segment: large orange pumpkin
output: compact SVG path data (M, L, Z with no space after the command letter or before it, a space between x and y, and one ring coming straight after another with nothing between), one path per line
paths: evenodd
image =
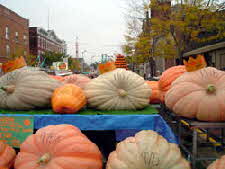
M165 102L168 108L172 109L176 113L181 116L192 118L196 118L203 121L225 121L225 72L216 69L211 67L207 67L209 68L204 68L194 72L188 72L184 74L180 77L172 84L172 88L166 93Z
M0 141L0 168L10 168L13 163L16 156L16 153L14 149L8 145L3 143L3 142Z
M70 125L62 124L64 125L51 125L38 130L35 134L31 135L21 144L19 152L15 161L14 169L102 169L102 156L97 146L89 140L86 136L81 133L79 129L74 126Z
M83 89L84 89L87 84L91 81L91 79L84 75L80 74L72 74L74 75L70 75L65 77L64 78L63 82L66 84L74 84L78 86Z
M86 97L83 91L80 87L77 86L72 84L68 84L56 89L55 90L52 97L52 104L53 110L57 113L63 113L70 114L78 112L79 110L85 106L87 102Z
M219 159L218 159L211 164L209 165L207 169L225 169L225 155L223 156Z
M147 83L150 87L152 90L152 92L150 98L150 103L160 103L161 101L161 91L159 90L158 81L147 81Z
M11 169L7 167L1 167L0 165L0 169Z
M161 78L160 76L159 85L159 89L166 92L167 91L170 89L171 85L172 82L174 81L185 72L186 72L186 70L185 66L181 65L179 66L174 66L168 69L164 72L163 71Z

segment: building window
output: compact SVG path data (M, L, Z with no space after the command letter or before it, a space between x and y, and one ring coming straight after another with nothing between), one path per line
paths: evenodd
M40 37L38 37L38 47L40 47L40 42L41 44L40 40Z
M9 39L9 27L6 27L5 32L5 38L8 39Z
M15 39L17 43L19 41L18 32L15 32Z
M27 42L27 36L25 35L23 37L24 43L26 46Z
M10 54L10 49L9 45L6 45L6 55L9 56Z

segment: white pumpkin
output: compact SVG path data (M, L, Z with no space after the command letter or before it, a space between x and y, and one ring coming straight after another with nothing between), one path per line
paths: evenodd
M88 99L89 106L92 107L103 110L118 110L141 109L145 107L149 104L149 98L151 94L151 90L148 85L142 77L135 73L130 71L126 71L125 69L116 69L116 70L103 74L98 77L94 79L86 85L85 90L86 95Z
M149 130L147 131L142 131L136 134L135 137L129 137L123 141L117 144L116 150L110 154L108 160L106 169L190 169L190 165L181 155L180 150L177 145L172 143L168 143L163 137L159 135L153 131Z
M6 74L0 78L0 108L6 109L21 110L27 110L37 108L42 108L49 107L50 105L51 97L53 93L54 89L59 87L63 84L62 83L49 77L45 72L37 71L25 70L21 70L19 69L14 71Z

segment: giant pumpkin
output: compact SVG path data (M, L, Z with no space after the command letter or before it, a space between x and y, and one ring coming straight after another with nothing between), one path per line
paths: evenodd
M91 79L84 75L80 74L75 74L71 75L64 77L63 82L66 84L73 84L78 86L83 89L84 89L87 84L91 81Z
M9 168L11 167L13 163L15 158L16 158L16 153L14 149L8 145L3 143L3 142L0 141L0 168Z
M225 72L215 69L217 68L207 67L209 68L204 68L194 72L188 72L184 74L176 80L173 84L171 89L167 93L165 98L165 102L168 108L174 111L178 115L190 118L195 118L195 116L198 120L207 121L225 121Z
M211 164L209 165L207 169L225 169L225 155L223 156L219 159L218 159Z
M145 107L149 104L149 98L151 94L151 90L148 85L141 76L133 72L122 69L117 69L110 72L105 73L94 79L89 83L87 85L85 89L85 93L88 99L88 104L92 107L103 110L113 110L136 109L141 109Z
M185 66L181 65L179 66L174 66L168 69L164 72L163 71L161 78L160 76L159 85L159 89L165 92L169 90L173 81L174 81L185 72L186 72L186 70Z
M50 106L51 97L54 90L56 88L62 85L60 82L51 78L44 72L39 71L23 70L16 70L14 71L6 74L0 78L0 108L6 109L21 110L25 110L37 108L44 108Z
M63 81L65 79L61 76L54 75L50 75L48 76L56 80Z
M51 125L38 130L35 134L31 135L22 143L20 147L20 151L18 154L14 165L15 169L102 169L102 157L100 152L97 146L89 140L86 136L81 133L79 129L71 125L62 124L64 125Z
M77 86L72 84L68 84L56 89L55 90L52 97L52 106L53 110L57 113L61 113L70 114L75 113L85 106L87 101L86 102L86 97L83 91L80 87Z
M190 165L182 156L180 150L177 145L172 143L168 143L164 138L153 131L149 130L150 131L142 131L136 134L135 137L129 137L123 141L117 144L115 152L110 153L108 160L106 169L190 169Z
M160 89L159 91L158 81L147 81L147 83L150 87L152 89L152 93L150 97L150 103L154 103L152 104L156 103L160 103L161 101L161 94L162 96Z

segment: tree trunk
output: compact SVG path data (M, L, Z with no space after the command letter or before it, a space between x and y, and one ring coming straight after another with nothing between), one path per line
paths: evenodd
M150 66L151 77L154 77L155 73L154 66L154 61L152 57L149 57L149 68Z

